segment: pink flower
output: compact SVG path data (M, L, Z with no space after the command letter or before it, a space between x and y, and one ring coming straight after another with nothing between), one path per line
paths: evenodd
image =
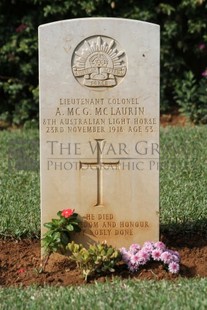
M149 259L150 257L149 253L143 252L145 253L139 253L139 264L141 265L145 265Z
M135 272L137 271L139 267L144 265L148 262L152 260L156 261L160 261L163 263L168 265L168 270L172 273L178 273L180 267L179 264L180 260L180 256L178 252L171 250L167 249L164 243L162 242L145 242L142 248L137 244L132 244L128 250L124 247L120 249L123 261L127 264L128 267L131 272Z
M73 214L75 210L69 209L64 209L61 214L63 217L68 218L73 215Z
M179 263L180 261L180 256L174 255L173 254L172 260L175 262Z
M131 257L131 263L134 264L138 264L139 262L139 255L137 254L133 255Z
M180 256L178 252L177 251L169 250L167 251L172 254L172 260L176 262L179 262L180 260Z
M143 249L139 251L139 255L140 259L145 260L146 263L148 261L150 257L150 253L146 251Z
M129 250L132 254L136 254L141 248L139 244L132 244L129 249Z
M160 249L164 251L166 248L165 244L163 242L159 241L159 242L154 243L154 246L158 249Z
M122 254L128 253L127 252L127 251L125 247L124 247L120 248L121 255Z
M134 265L130 263L129 262L128 267L131 272L136 272L138 269L138 265Z
M130 262L131 258L131 255L130 254L126 252L127 253L122 253L122 257L123 261L127 262L125 263Z
M153 243L149 242L145 242L142 249L148 252L151 252L154 248Z
M206 46L204 43L200 43L198 46L198 49L202 51L203 50L207 47Z
M158 249L156 249L152 251L152 255L151 253L153 259L157 261L159 261L161 258L162 250Z
M173 255L168 251L166 251L162 253L160 258L162 259L160 260L164 262L164 264L170 264L168 263L172 262L173 258Z
M172 273L178 273L179 271L179 264L175 262L171 262L168 267L168 270Z
M207 77L207 69L206 67L205 71L203 71L201 75L204 77Z

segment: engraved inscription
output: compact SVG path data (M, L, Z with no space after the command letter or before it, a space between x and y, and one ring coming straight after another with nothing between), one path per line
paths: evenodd
M54 118L43 119L42 123L47 134L71 133L73 134L104 133L102 134L113 133L156 133L159 129L159 123L157 118L148 115L149 111L148 107L146 107L142 99L138 97L122 97L98 98L98 96L93 98L88 97L86 98L76 98L70 97L68 98L60 97L55 108L52 117Z
M114 215L112 214L87 214L83 217L82 228L82 232L83 236L84 234L88 235L92 234L95 236L131 236L135 235L139 232L144 231L148 231L150 228L150 223L146 220L135 220L137 219L126 221L128 220L124 220L116 221Z
M93 89L104 89L107 87L113 87L120 83L123 78L126 74L127 67L126 66L126 55L124 51L120 48L119 43L115 40L111 38L104 36L93 36L84 40L78 45L74 51L72 58L72 69L74 76L80 84Z

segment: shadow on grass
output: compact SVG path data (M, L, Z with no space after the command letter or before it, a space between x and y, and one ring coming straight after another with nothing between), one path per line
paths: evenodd
M191 247L196 246L198 247L207 245L207 219L201 219L203 220L189 221L188 221L180 223L160 224L160 231L161 239L169 244L173 246L178 246L182 247L186 245Z

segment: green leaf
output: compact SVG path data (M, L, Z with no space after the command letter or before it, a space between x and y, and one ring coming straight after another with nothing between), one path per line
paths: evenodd
M57 241L58 240L60 240L60 232L55 232L55 234L54 232L52 236L53 238L53 239Z
M78 226L74 226L74 231L76 232L80 232L81 230L82 229Z
M63 232L62 231L61 236L60 240L61 238L61 242L65 247L67 245L70 239L67 233Z
M107 252L107 256L113 255L111 254L115 251L114 250L113 248L109 248Z
M56 225L54 226L59 226L59 221L61 220L57 219L52 219L52 224Z
M72 224L70 224L66 226L66 229L69 231L74 231L74 228Z
M49 223L44 223L43 226L49 229L53 227L53 225L50 221Z
M60 218L62 211L58 211L57 214Z

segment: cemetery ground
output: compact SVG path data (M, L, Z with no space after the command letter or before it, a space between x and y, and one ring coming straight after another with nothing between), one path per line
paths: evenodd
M207 182L207 149L206 144L207 128L203 126L197 127L187 126L185 127L171 127L161 128L160 179L160 210L161 238L170 249L177 250L181 256L181 267L179 276L171 275L158 264L151 264L139 270L135 275L130 275L121 265L112 276L103 276L99 278L91 279L86 286L81 274L65 257L55 254L51 255L43 273L40 268L40 223L39 192L38 153L38 131L0 131L1 146L0 153L0 210L1 214L0 229L0 305L0 309L41 309L45 308L58 309L125 309L130 306L131 309L206 309L207 305L206 295L207 279L207 198L206 194Z

